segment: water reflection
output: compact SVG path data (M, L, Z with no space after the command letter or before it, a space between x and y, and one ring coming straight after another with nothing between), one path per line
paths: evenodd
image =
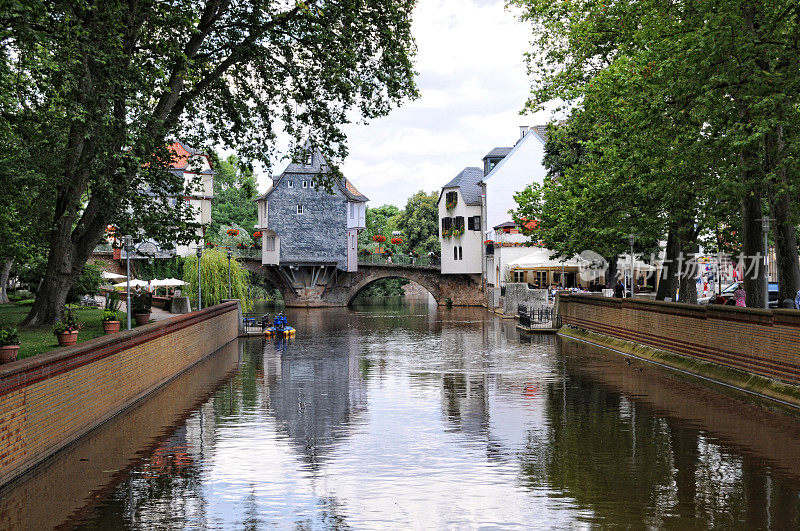
M513 321L498 320L479 309L438 309L425 301L409 304L369 305L346 309L288 311L299 333L295 340L246 341L231 365L210 365L166 394L148 414L173 421L124 431L124 422L115 425L116 435L96 434L95 453L117 472L97 476L71 496L53 497L59 511L37 509L31 501L45 499L48 471L3 496L2 519L23 505L28 512L4 527L38 527L32 522L90 529L149 528L255 529L267 527L331 528L346 527L572 527L579 525L699 528L703 527L766 528L797 527L800 486L800 422L792 416L648 366L628 366L621 357L574 342L557 343L553 336L518 337ZM131 442L114 452L114 436ZM78 479L57 473L55 478L67 485ZM143 427L141 414L130 421Z

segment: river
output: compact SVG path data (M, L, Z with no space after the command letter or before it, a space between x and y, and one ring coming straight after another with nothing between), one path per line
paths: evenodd
M232 343L136 407L108 423L0 493L0 525L4 528L153 529L370 528L568 528L601 526L699 528L797 528L800 487L800 417L736 393L593 347L547 335L520 337L513 320L501 320L482 309L440 308L423 301L380 301L348 309L288 310L289 321L299 330L294 340L244 340Z

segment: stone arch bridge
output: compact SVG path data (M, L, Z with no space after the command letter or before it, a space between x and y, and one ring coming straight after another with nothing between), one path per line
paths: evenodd
M350 305L361 290L376 281L385 278L403 278L417 283L429 291L439 305L445 304L449 298L454 306L477 306L486 300L481 288L480 275L458 274L442 275L438 267L402 265L360 263L356 272L343 272L332 266L264 266L259 261L246 259L241 261L248 270L261 274L282 292L286 307L329 307Z

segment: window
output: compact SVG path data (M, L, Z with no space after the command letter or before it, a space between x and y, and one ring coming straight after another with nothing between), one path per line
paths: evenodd
M315 183L314 179L311 179L310 182L310 187L314 188L315 187Z
M352 219L355 217L355 205L354 203L350 203L350 212L349 216L351 220Z
M458 216L454 218L454 228L458 229L463 231L464 227L464 217L462 216Z
M287 180L287 188L293 188L293 180Z
M442 219L442 229L445 230L449 230L452 226L453 218L447 217L443 218Z
M304 188L308 188L308 182L307 180L303 180L302 183L302 187Z
M514 282L518 283L522 283L525 281L524 278L525 272L523 271L514 271L513 274Z
M463 260L463 250L462 246L458 246L458 258L459 260Z
M276 236L267 236L264 243L265 247L265 251L275 251Z
M451 192L447 192L445 198L446 198L446 202L447 204L456 202L457 200L457 194L456 190Z
M472 216L468 218L468 229L474 231L480 231L481 229L481 217L479 216Z
M304 213L304 209L303 205L297 205L297 214L302 214Z
M305 158L304 163L307 166L311 166L313 163L313 153L307 153Z
M458 260L458 247L456 246L454 246L453 250L454 256L453 260Z

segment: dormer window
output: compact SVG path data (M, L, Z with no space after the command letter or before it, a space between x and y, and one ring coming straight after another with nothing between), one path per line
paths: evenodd
M287 180L287 188L293 188L293 181L291 180Z
M309 166L311 166L313 163L313 153L307 153L304 161L304 165Z

